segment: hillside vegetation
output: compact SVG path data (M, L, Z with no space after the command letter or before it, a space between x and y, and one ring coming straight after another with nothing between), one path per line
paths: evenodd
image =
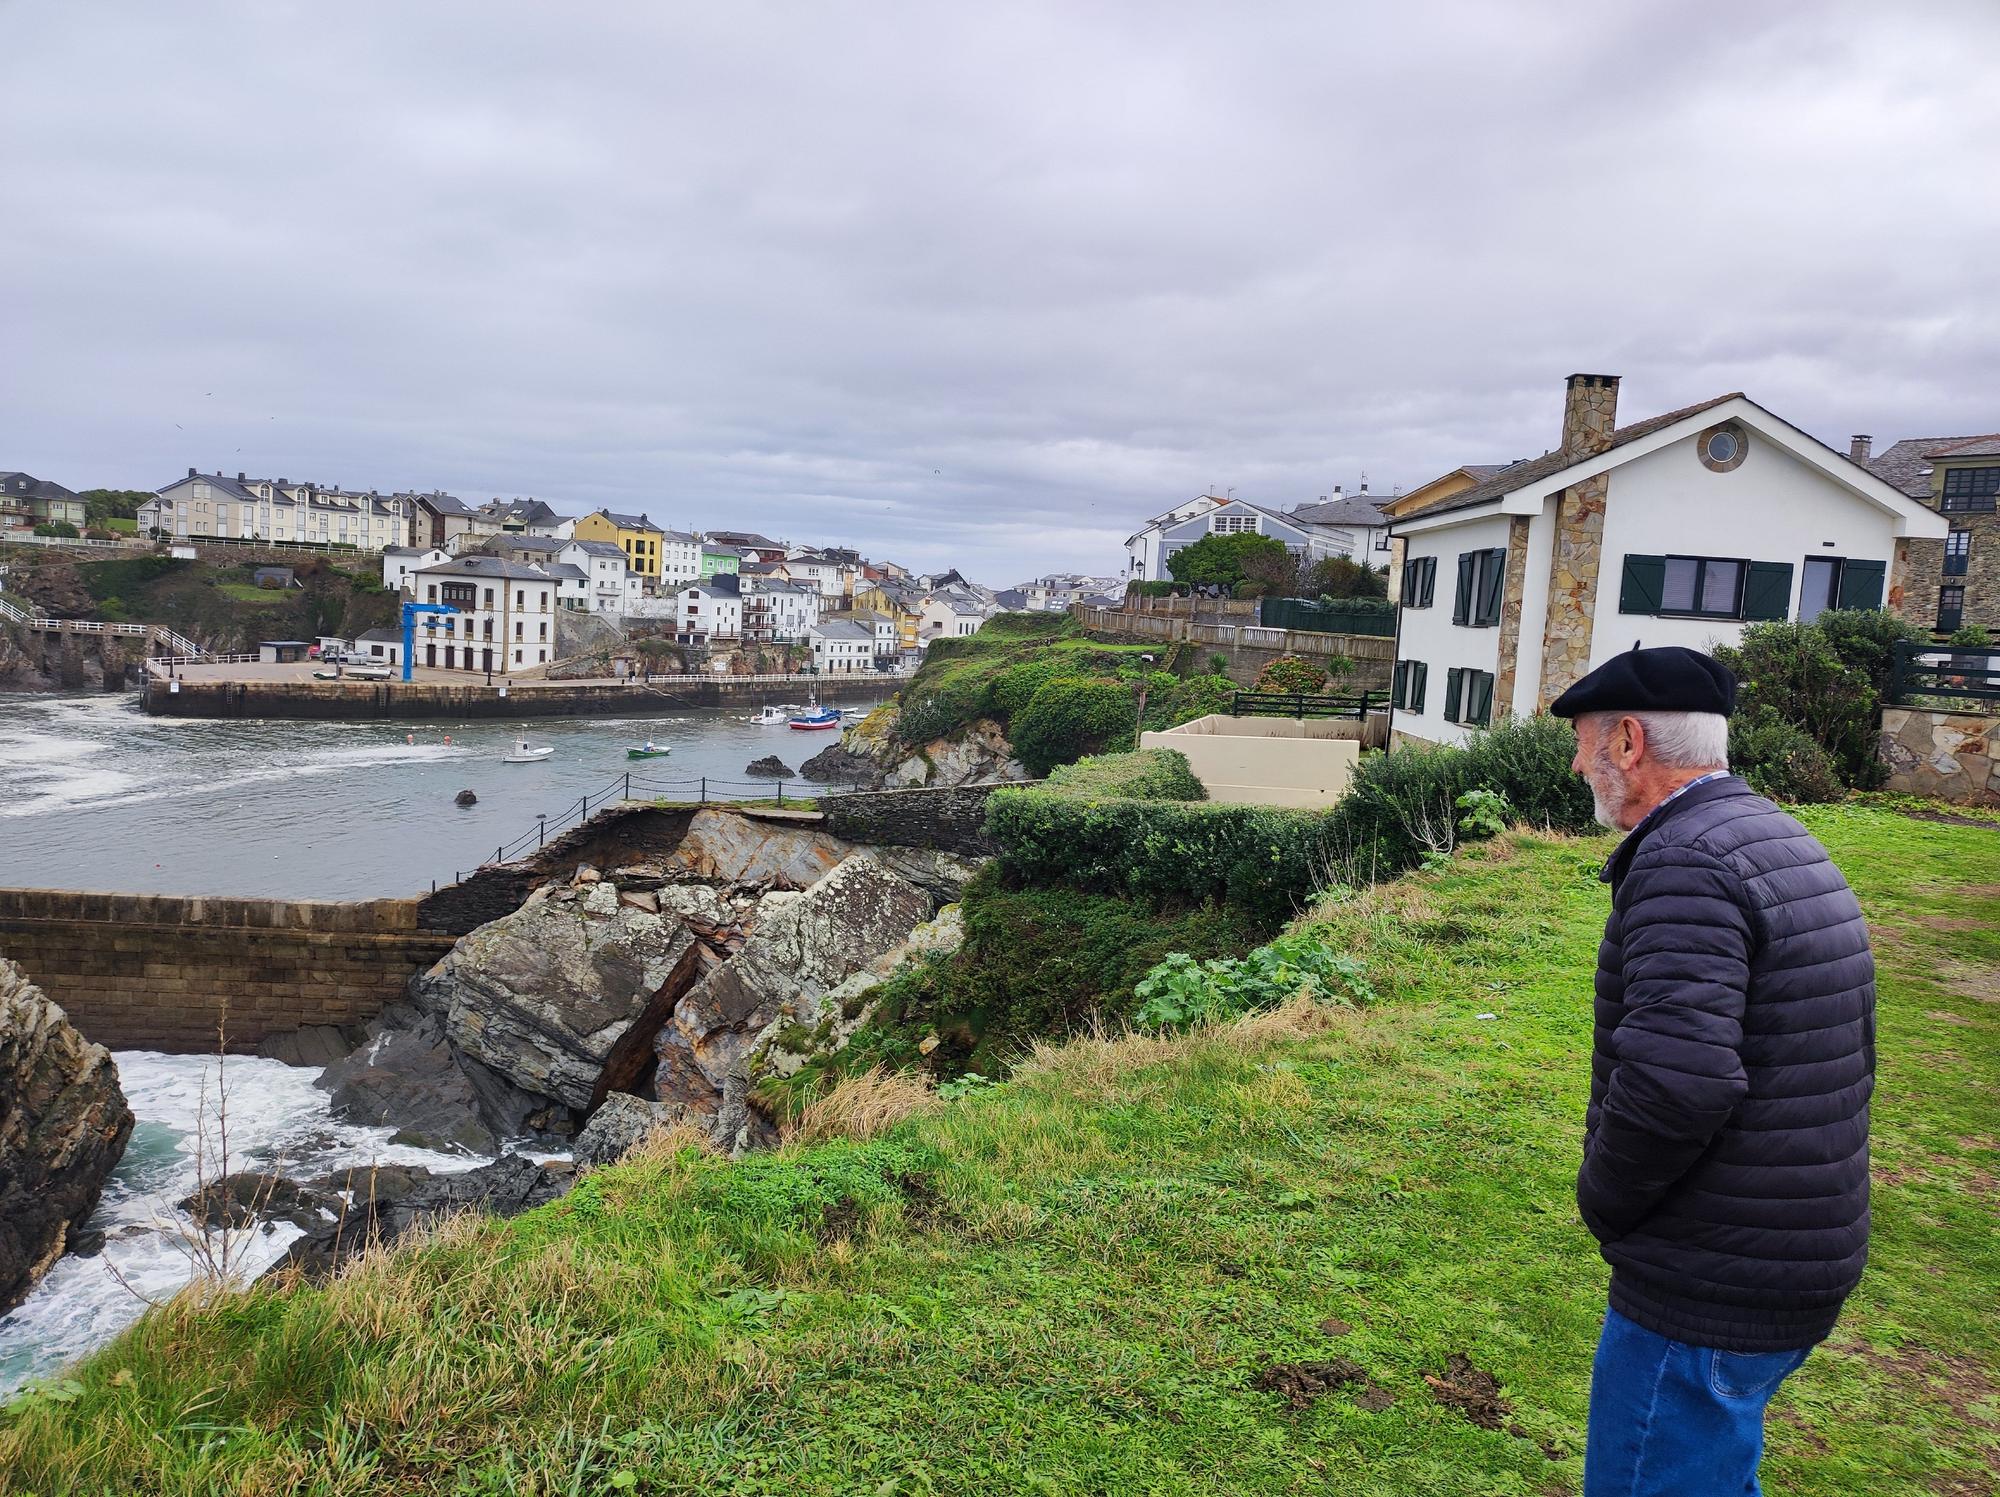
M1178 1036L1084 1038L1035 1050L1010 1081L923 1103L905 1083L857 1080L820 1102L788 1148L730 1165L668 1135L635 1160L591 1174L563 1201L507 1223L468 1219L318 1289L277 1286L158 1312L63 1383L14 1405L0 1431L0 1478L13 1492L310 1493L1566 1493L1578 1488L1588 1369L1607 1278L1570 1199L1588 1082L1589 981L1607 898L1596 872L1612 841L1513 832L1366 893L1340 893L1296 921L1293 933L1356 959L1374 996L1359 1008L1303 1003ZM1846 804L1805 813L1856 886L1878 940L1881 1002L1874 1258L1838 1333L1779 1394L1770 1422L1769 1489L1798 1494L1978 1493L2000 1462L2000 1239L1993 1230L2000 1166L2000 832Z

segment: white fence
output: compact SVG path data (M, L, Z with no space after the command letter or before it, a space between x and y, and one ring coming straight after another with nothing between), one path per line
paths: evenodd
M58 619L48 615L30 614L0 598L0 616L41 632L70 633L156 638L191 663L212 662L215 658L203 651L198 645L166 627L141 623Z

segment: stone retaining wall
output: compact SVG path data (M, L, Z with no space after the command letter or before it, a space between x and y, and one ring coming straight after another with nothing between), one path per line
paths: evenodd
M999 851L984 832L986 798L1002 785L988 784L955 788L887 790L822 797L819 803L829 833L853 843L916 847L974 856L991 856Z
M153 715L200 718L364 719L506 719L639 714L707 707L746 707L795 701L806 688L794 682L761 683L724 678L669 687L620 682L583 684L508 683L508 696L499 696L499 686L428 682L214 681L180 678L177 691L155 675L146 681L141 705ZM896 683L880 677L822 678L815 689L822 700L849 703L873 702L893 690Z
M1885 788L1971 804L2000 805L2000 715L1983 715L1936 710L1884 707L1876 754L1891 772Z
M91 1040L110 1046L205 1054L216 1046L218 1023L226 1018L228 1049L249 1053L264 1039L310 1025L364 1023L401 994L409 977L437 960L453 944L451 935L423 927L415 899L344 903L117 894L58 890L0 889L0 952L20 965Z

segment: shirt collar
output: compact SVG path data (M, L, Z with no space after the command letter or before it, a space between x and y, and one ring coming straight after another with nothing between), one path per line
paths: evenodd
M1722 769L1698 776L1678 787L1653 807L1627 834L1606 862L1600 874L1600 880L1612 886L1615 894L1623 866L1639 843L1659 822L1666 810L1676 799L1699 786L1732 777L1732 770Z

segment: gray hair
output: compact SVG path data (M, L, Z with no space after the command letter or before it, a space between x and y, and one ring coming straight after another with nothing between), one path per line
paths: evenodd
M1728 764L1728 720L1720 714L1688 711L1637 711L1626 713L1603 713L1606 719L1629 715L1640 723L1644 731L1647 756L1666 767L1703 769L1726 768Z

